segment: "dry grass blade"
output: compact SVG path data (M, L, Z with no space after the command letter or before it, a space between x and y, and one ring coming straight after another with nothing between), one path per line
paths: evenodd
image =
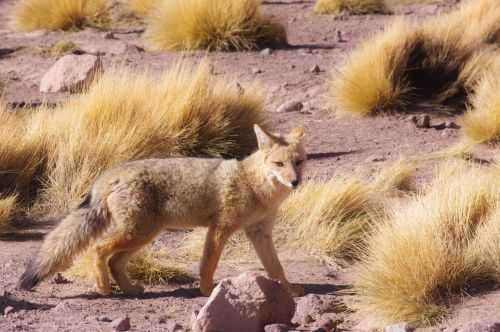
M321 14L332 14L336 15L344 13L355 15L374 14L385 14L390 12L386 5L384 0L317 0L314 7L314 12Z
M0 197L0 232L4 231L9 229L12 216L16 210L17 206L17 195L9 195L11 196Z
M426 325L432 323L441 318L446 308L442 305L451 292L463 289L475 281L488 279L489 275L484 271L485 264L480 263L482 254L478 255L476 236L482 227L487 227L487 221L500 198L497 178L490 170L462 163L447 163L438 170L436 177L424 191L402 204L395 205L385 222L379 223L375 231L368 239L361 265L358 270L355 286L359 294L361 313L375 317L383 324L405 321Z
M160 3L150 12L148 25L145 37L152 48L160 50L192 50L196 49L219 50L246 50L273 44L282 44L286 42L286 34L284 27L263 17L260 12L260 0L243 0L239 1L223 0L206 1L202 0L173 0Z
M51 30L67 30L73 28L82 28L86 26L98 26L104 24L106 20L106 0L23 0L18 2L10 17L10 25L13 29L21 31L30 31L42 29Z
M194 278L184 270L184 266L177 261L172 259L167 255L161 252L156 252L149 249L143 249L132 257L127 267L129 275L132 279L140 281L148 285L154 285L170 283L175 283L180 284L193 282ZM71 276L87 279L93 279L94 263L94 258L91 252L89 251L81 255L73 265L66 273Z

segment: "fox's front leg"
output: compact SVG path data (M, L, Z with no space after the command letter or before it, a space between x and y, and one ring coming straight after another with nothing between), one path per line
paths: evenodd
M200 265L200 289L203 295L209 296L214 286L213 277L222 253L224 247L233 231L227 228L220 228L212 226L208 229L204 246L203 255Z
M302 296L304 293L304 288L300 285L292 284L287 280L282 266L279 260L272 238L272 234L273 222L263 222L249 227L245 229L245 233L253 245L259 258L261 261L269 277L280 281L289 291L293 296Z

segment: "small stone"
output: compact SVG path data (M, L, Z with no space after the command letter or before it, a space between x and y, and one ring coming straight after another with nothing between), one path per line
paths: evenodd
M346 42L347 41L343 38L343 34L341 30L337 30L336 33L337 42L342 43Z
M290 327L288 325L284 324L272 324L264 326L264 330L266 332L286 332L290 331Z
M53 282L56 284L66 284L71 283L71 281L64 277L61 273L57 273L55 277L53 278Z
M104 316L97 316L96 319L97 321L102 322L112 322L112 319L108 318L110 317Z
M429 115L423 115L419 117L418 118L416 122L416 127L419 128L430 128L430 121L431 119Z
M382 162L386 161L386 158L382 156L374 156L370 157L370 160L373 162Z
M320 67L318 66L320 65L314 65L310 70L311 73L320 73L321 71Z
M284 113L293 112L297 112L302 110L304 106L302 102L294 100L283 103L276 109L277 114L278 113Z
M15 311L15 308L12 306L7 306L6 308L5 306L4 312L3 312L5 316Z
M253 68L252 71L253 74L259 74L263 72L260 68Z
M166 329L167 332L174 332L183 331L183 326L178 323L173 321L169 321L167 324Z
M289 19L289 23L293 23L297 21L297 18L295 17L293 17Z
M455 129L460 129L460 126L454 122L452 121L448 121L444 123L446 128Z
M111 327L116 331L126 331L130 330L131 327L130 322L130 318L127 316L113 320L111 323Z
M399 323L387 326L384 328L384 332L411 332L413 331L413 327L412 329L407 322L403 322Z
M442 130L446 128L446 123L444 122L440 122L440 123L432 125L432 129L433 128L437 130Z
M262 55L270 55L272 54L272 50L270 48L266 48L260 51L261 56Z
M158 322L159 324L163 324L167 323L168 319L168 317L163 315L159 317Z
M318 328L318 329L322 328L328 331L334 330L339 322L342 321L335 317L335 314L327 314L322 316L314 323L314 327Z
M42 78L40 85L40 92L48 93L49 92L65 92L63 91L77 92L81 91L86 86L88 86L99 72L102 67L102 63L98 57L91 55L78 55L70 54L62 57L54 64Z
M108 32L104 34L104 39L118 39L115 36L114 32Z

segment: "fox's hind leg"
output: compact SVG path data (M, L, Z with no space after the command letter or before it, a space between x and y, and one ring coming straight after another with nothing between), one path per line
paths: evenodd
M109 266L113 277L119 286L122 291L126 294L131 295L136 295L140 294L144 292L144 288L141 284L137 283L132 283L128 277L127 266L129 260L133 253L129 251L122 251L124 252L119 252L113 255L109 261Z

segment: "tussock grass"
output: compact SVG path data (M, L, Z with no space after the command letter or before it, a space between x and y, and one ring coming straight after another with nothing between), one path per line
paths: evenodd
M491 46L499 42L500 23L500 3L493 1L467 1L452 12L428 19L419 25L403 20L399 20L390 25L381 33L363 42L358 48L354 50L338 70L332 73L331 94L330 98L331 108L343 113L366 115L385 111L404 110L415 104L429 104L455 109L463 109L470 93L474 92L478 80L492 60L492 55L497 53Z
M21 117L9 112L0 112L0 135L0 168L6 175L2 177L0 193L20 192L20 201L32 204L30 211L35 214L58 216L77 205L100 173L112 166L125 161L155 157L183 156L242 157L252 152L256 145L253 124L262 124L263 100L255 85L240 89L235 82L223 80L210 75L208 63L204 62L195 66L180 62L158 76L147 73L139 73L119 67L108 71L85 92L71 99L53 110L41 109Z
M178 261L172 259L165 253L148 249L143 249L133 256L129 262L127 268L130 278L140 281L148 285L155 285L171 283L181 284L193 282L195 280L189 273L185 271L185 267ZM93 280L94 276L93 272L94 260L93 255L91 251L87 251L78 258L70 269L66 273L67 275L79 278Z
M485 72L477 87L475 93L470 99L470 106L462 121L464 134L467 140L475 144L487 142L497 142L500 138L500 78L498 77L500 73L500 55L495 64L490 71Z
M243 0L239 1L225 0L173 0L160 2L150 13L145 37L152 49L161 50L192 50L196 49L211 50L247 50L269 45L286 43L286 33L283 26L262 16L260 12L260 0Z
M48 47L43 47L37 48L35 49L36 53L37 53L43 56L61 56L66 54L75 53L73 52L80 50L79 46L75 43L71 41L68 41L62 40L55 43Z
M384 0L317 0L314 7L314 12L321 14L331 14L338 15L344 13L355 15L374 14L387 14L391 11L388 9Z
M465 290L471 285L491 279L491 275L498 273L498 263L490 263L490 258L500 250L498 239L494 237L498 227L498 201L500 197L497 175L493 170L460 162L448 162L439 168L434 180L421 192L411 198L406 203L395 205L384 222L378 223L373 234L368 237L361 264L358 269L355 285L360 298L361 314L368 314L379 320L381 324L406 321L421 325L434 323L441 318L445 311L444 305L451 294Z
M353 177L337 176L326 182L311 181L304 184L287 199L281 206L277 217L274 234L274 242L279 246L289 246L305 248L327 260L338 264L342 264L356 258L358 248L363 241L364 234L369 231L374 221L384 214L385 200L408 188L410 181L414 174L414 165L403 162L398 162L379 174L372 181L363 180L362 175ZM233 236L224 251L224 256L236 261L253 252L251 245L242 232ZM200 259L203 247L205 231L197 229L187 236L182 246L182 250L190 258Z
M66 30L74 28L80 29L89 26L99 26L106 22L106 0L22 0L18 2L10 16L10 25L14 30L23 31L30 31L42 29L51 30Z
M4 231L9 229L11 224L11 219L13 215L16 210L17 202L17 195L12 195L7 196L3 197L0 197L0 232Z
M141 17L145 16L153 9L155 5L158 0L128 0L126 3L129 11Z

